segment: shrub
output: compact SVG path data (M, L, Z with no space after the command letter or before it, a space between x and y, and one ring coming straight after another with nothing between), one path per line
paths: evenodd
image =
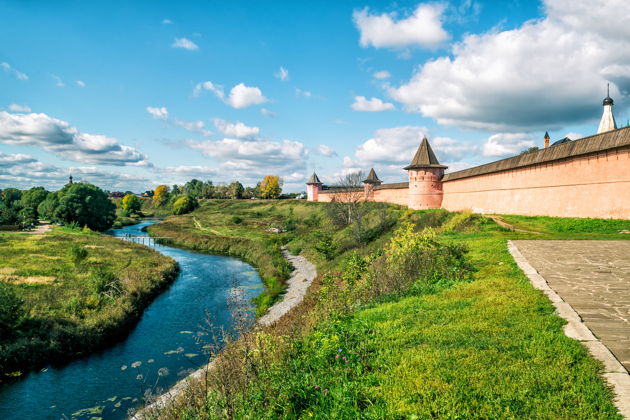
M74 244L70 247L70 248L68 252L70 258L72 262L76 265L80 264L82 262L86 259L88 255L88 251L84 247Z
M332 260L334 257L338 248L338 243L329 235L323 235L319 240L314 246L314 249L323 255L328 260Z
M18 325L24 313L23 302L10 288L1 282L0 283L0 337L4 338L12 335L16 326Z
M173 204L172 209L174 214L177 215L185 214L191 212L199 206L198 201L194 198L190 196L184 196L186 197L181 197L176 200Z
M96 266L91 269L88 279L88 285L91 292L96 295L114 298L120 295L122 292L120 281L115 275L102 266Z
M238 224L242 223L243 220L242 217L238 216L232 216L231 221L234 224Z

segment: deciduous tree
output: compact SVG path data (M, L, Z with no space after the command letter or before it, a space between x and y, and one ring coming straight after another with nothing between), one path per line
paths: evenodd
M164 185L158 185L154 191L153 200L156 206L161 206L165 204L168 200L169 191L168 186Z
M273 199L278 198L280 195L282 190L281 187L282 184L280 178L276 176L269 175L265 177L260 185L260 193L262 198Z
M132 194L127 194L122 198L121 205L122 209L130 213L138 213L141 208L141 204L140 200L136 195Z

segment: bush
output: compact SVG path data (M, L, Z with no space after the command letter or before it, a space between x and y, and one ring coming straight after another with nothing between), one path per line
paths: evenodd
M314 245L314 249L323 255L328 260L332 260L334 257L338 248L338 243L329 235L322 235L317 243Z
M180 215L188 213L195 209L199 206L198 201L194 198L190 196L184 196L186 197L181 197L176 200L173 204L172 208L174 215Z
M88 285L91 292L96 295L114 298L118 297L122 292L120 281L116 276L105 268L100 266L96 266L91 269L88 279Z
M24 313L23 302L10 288L1 282L0 283L0 338L8 337L12 335L16 326L18 325Z
M86 259L88 255L88 251L84 247L74 244L70 247L70 248L68 252L70 258L72 262L76 265L80 264L82 262Z
M234 224L238 224L242 223L243 220L242 217L238 216L232 216L231 221Z

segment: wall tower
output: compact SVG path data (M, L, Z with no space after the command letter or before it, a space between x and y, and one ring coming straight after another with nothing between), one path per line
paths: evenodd
M363 180L364 185L365 201L374 201L374 187L381 184L382 182L377 176L373 168L371 168L370 172L365 180Z
M322 184L315 171L310 178L307 183L307 201L318 201L319 197L319 192L322 188Z
M426 137L423 137L421 144L410 164L403 169L408 170L409 186L409 207L416 210L423 209L427 209L440 208L443 196L442 185L442 177L447 166L440 164L431 147Z
M616 122L614 118L613 111L612 109L614 104L613 100L609 94L609 85L608 83L607 93L607 97L603 101L603 105L604 109L597 133L598 134L616 129L617 129Z

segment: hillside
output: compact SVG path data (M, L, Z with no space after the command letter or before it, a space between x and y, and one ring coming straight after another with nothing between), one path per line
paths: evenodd
M271 266L274 259L263 259L266 249L276 250L281 244L315 262L320 274L304 302L275 326L249 333L223 353L208 376L209 394L201 383L160 413L159 418L202 417L275 418L394 418L398 417L615 418L616 412L610 392L600 377L601 365L592 359L580 343L563 335L563 323L546 297L534 289L506 251L506 239L567 238L626 239L618 230L628 229L628 222L578 219L504 217L508 222L537 228L541 233L514 232L494 223L491 219L467 213L450 213L442 210L412 211L396 206L367 204L360 236L356 226L335 224L337 214L321 203L212 201L190 215L175 217L155 226L155 233L172 235L173 241L196 249L244 256L259 267L264 276L285 269ZM285 233L271 233L265 229L285 225L294 226Z

